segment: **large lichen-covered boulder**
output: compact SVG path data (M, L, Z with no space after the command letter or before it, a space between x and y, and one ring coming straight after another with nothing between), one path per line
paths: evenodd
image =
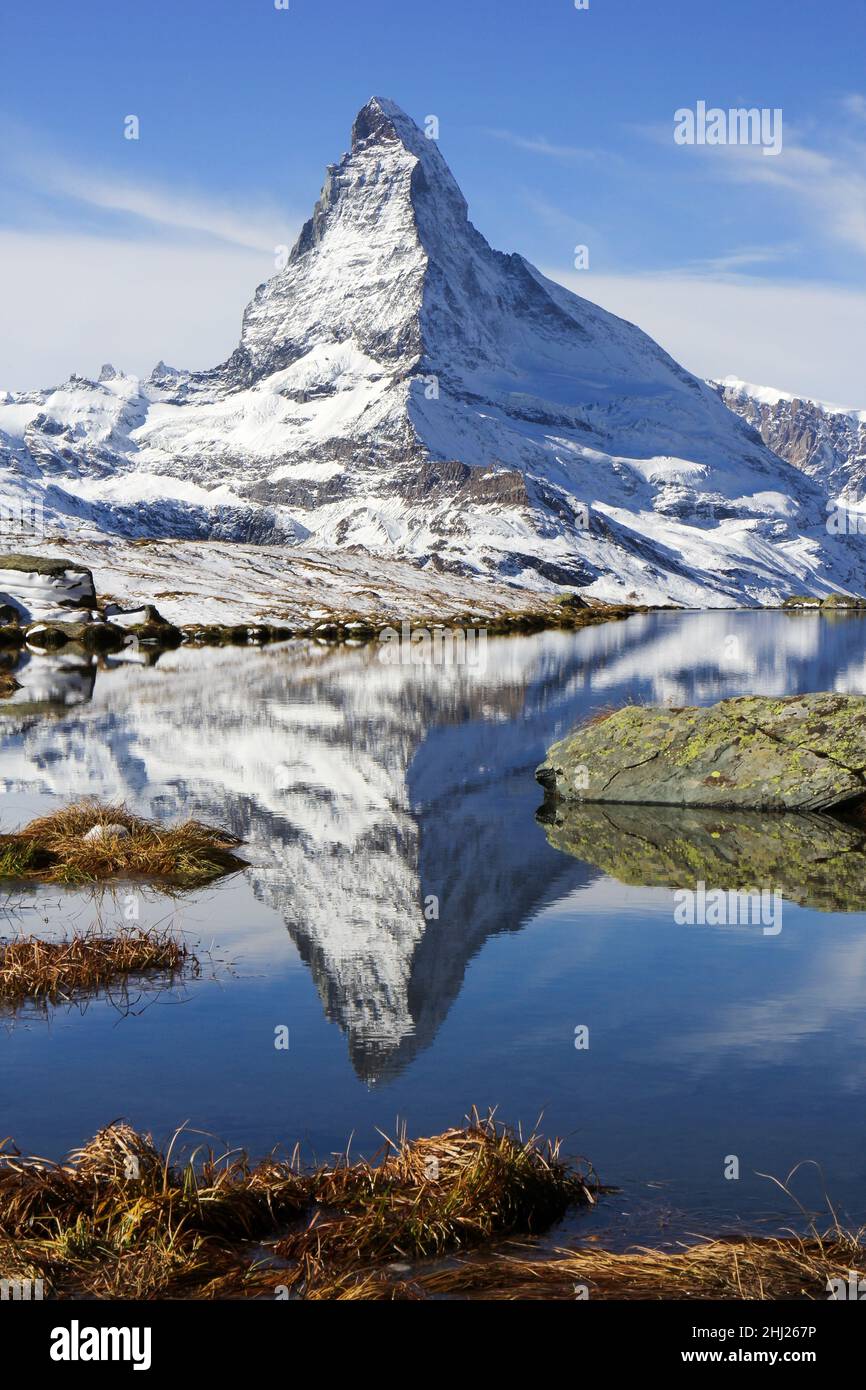
M708 889L752 893L769 884L788 900L823 911L863 911L866 907L866 824L853 824L825 815L808 813L769 817L755 812L717 811L702 808L558 803L539 814L552 847L595 866L613 878L630 885L677 888L702 881Z
M729 699L712 706L679 708L628 706L579 728L553 747L535 775L550 794L563 800L784 811L827 809L866 795L866 696L819 693L784 698L751 696Z
M862 598L844 594L834 593L825 597L821 603L822 610L845 610L854 609L858 610L866 608L866 601Z

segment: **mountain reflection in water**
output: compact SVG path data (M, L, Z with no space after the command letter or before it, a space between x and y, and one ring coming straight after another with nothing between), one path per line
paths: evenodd
M238 880L209 893L190 918L239 960L237 978L194 986L188 1009L219 1019L225 1042L208 1034L208 1073L176 1012L127 1020L112 1035L116 1056L94 1061L99 1012L62 1024L70 1069L79 1047L89 1066L111 1070L80 1108L104 1121L133 1108L145 1124L228 1121L229 1138L253 1147L296 1135L307 1121L316 1137L343 1143L355 1125L392 1121L402 1090L380 1115L371 1098L406 1078L419 1115L454 1121L470 1106L503 1099L478 1092L473 1050L530 1109L507 1116L532 1122L544 1102L574 1128L573 1100L556 1079L564 1060L545 1036L544 999L556 999L562 937L551 956L484 951L476 1010L512 1001L514 1038L485 1033L457 1008L471 962L492 942L557 917L603 886L604 914L620 899L627 920L635 887L660 893L695 871L681 844L701 846L709 884L727 851L698 815L673 827L655 815L642 827L632 813L585 808L547 824L536 818L543 796L532 774L550 744L586 713L627 699L697 704L744 692L782 694L821 689L866 691L866 619L808 614L706 612L652 614L585 630L488 641L482 667L384 664L375 647L339 648L308 644L169 652L151 667L32 657L18 675L24 687L1 707L0 785L5 795L4 829L58 802L91 794L165 821L193 816L229 828L244 839L251 866ZM747 820L727 829L728 861L739 863L737 888L756 875L775 874L786 897L828 914L862 909L859 874L848 873L847 842L828 846L839 862L804 885L799 868L810 863L810 828L792 823L773 844ZM298 993L293 1043L306 1068L293 1093L295 1129L286 1134L286 1100L252 1030L284 1021L278 999L290 997L288 953L272 930L281 921L318 991L320 1013L343 1034L354 1073L354 1091ZM604 954L581 967L596 1012L613 1028L626 990L647 984L652 952L642 962ZM188 1068L157 1097L125 1050L185 1038L191 1050ZM26 1143L14 1116L44 1140L39 1151L62 1148L22 1095L0 1052L0 1089L5 1129ZM10 1035L32 1084L47 1064L47 1043L33 1026ZM664 906L645 909L658 925L657 949L671 952L669 892ZM86 1138L86 1119L63 1101L62 1135ZM629 1106L627 1045L613 1068L622 1106ZM697 1048L694 1026L681 1035L673 1021L670 1049ZM571 936L577 964L589 949L591 930ZM773 959L793 969L793 933ZM432 1050L445 1071L417 1070ZM677 976L674 1010L691 1006ZM590 956L618 950L614 932ZM113 1088L130 1085L134 1104ZM164 919L165 904L147 910Z

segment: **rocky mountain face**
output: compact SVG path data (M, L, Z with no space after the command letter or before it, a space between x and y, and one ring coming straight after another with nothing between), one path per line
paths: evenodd
M818 482L831 498L840 497L852 501L862 498L866 473L866 410L846 409L729 378L715 384L727 405L757 430L768 447L775 453Z
M468 220L465 201L438 148L394 102L374 98L357 114L349 152L328 169L322 193L283 269L257 290L244 315L239 347L212 371L189 373L159 365L145 382L105 368L96 383L77 377L49 391L0 394L0 465L3 495L41 500L49 533L207 538L323 549L358 546L432 569L538 587L576 586L599 598L714 604L775 601L789 593L866 588L864 558L844 537L827 544L824 482L776 456L753 425L729 410L714 388L689 374L642 331L544 277L520 255L495 252Z

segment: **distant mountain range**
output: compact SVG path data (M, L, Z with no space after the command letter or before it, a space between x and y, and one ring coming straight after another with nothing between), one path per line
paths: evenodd
M778 455L818 482L831 497L844 497L851 502L860 501L866 469L866 410L849 409L750 384L729 377L715 384L726 404L757 429L766 445Z
M321 550L358 546L430 569L536 587L569 586L605 599L696 604L772 603L792 592L866 591L866 563L857 537L827 535L827 498L858 485L864 462L864 417L730 383L706 383L691 375L641 330L549 280L520 255L495 252L468 220L466 203L438 148L395 103L375 97L357 114L349 152L328 169L322 193L283 268L257 291L244 313L240 345L225 363L198 374L160 365L143 381L106 366L96 382L75 376L57 389L0 394L0 504L43 504L47 535L216 539Z

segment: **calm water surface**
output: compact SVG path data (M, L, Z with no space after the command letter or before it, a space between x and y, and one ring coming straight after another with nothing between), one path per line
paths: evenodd
M26 1151L58 1157L119 1115L165 1139L183 1120L260 1154L299 1138L318 1156L346 1146L372 1153L379 1129L431 1133L457 1122L473 1104L556 1134L622 1190L597 1212L573 1219L574 1233L643 1240L745 1224L763 1229L794 1221L797 1207L767 1180L811 1159L792 1184L808 1209L822 1208L825 1188L843 1218L866 1222L866 912L822 910L787 900L778 936L750 926L678 926L672 888L623 883L595 862L555 849L536 814L543 798L532 773L550 743L591 710L627 699L699 704L743 692L866 691L866 619L762 613L657 614L579 632L490 641L484 670L384 666L374 650L302 645L167 654L152 668L128 664L99 669L36 657L19 674L25 685L0 718L0 814L4 831L82 793L123 800L137 812L169 821L191 815L233 828L247 840L248 871L180 903L149 893L138 902L142 922L171 921L186 933L202 960L202 977L140 998L0 1020L0 1129ZM125 902L51 890L4 897L2 933L118 922ZM728 1155L740 1158L740 1180L723 1177ZM280 1025L289 1028L289 1051L273 1046ZM580 1025L590 1028L588 1050L573 1046Z

